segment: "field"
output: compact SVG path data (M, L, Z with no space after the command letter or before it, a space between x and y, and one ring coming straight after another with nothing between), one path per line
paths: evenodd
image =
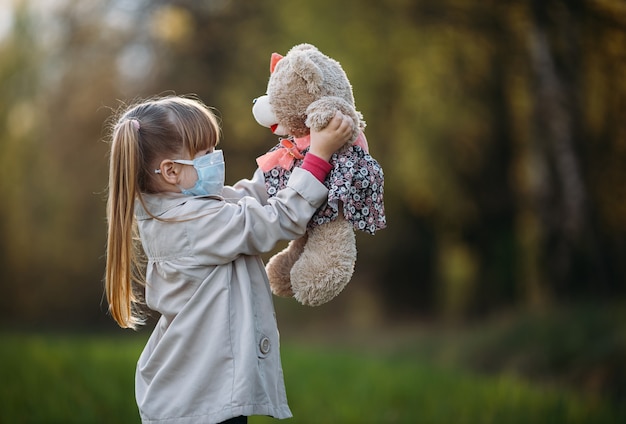
M546 384L518 377L510 373L478 373L456 361L440 362L432 355L408 344L393 349L371 349L351 343L313 343L307 345L283 340L283 362L290 405L294 414L293 423L611 423L626 422L626 412L602 396L590 396L558 384ZM133 395L134 364L147 336L147 330L137 334L125 333L121 336L19 333L1 332L0 362L0 423L139 423ZM264 417L253 417L248 422L260 424L278 421ZM435 350L438 342L424 340L420 345Z

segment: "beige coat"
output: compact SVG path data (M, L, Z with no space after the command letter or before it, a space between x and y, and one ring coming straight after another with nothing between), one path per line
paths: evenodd
M135 208L143 247L148 257L146 303L161 316L138 361L136 373L136 398L143 423L174 424L211 423L242 415L267 415L285 419L291 416L286 397L279 351L279 339L272 298L263 264L258 255L271 250L278 241L298 238L304 234L308 220L327 197L327 189L308 172L297 168L293 173L285 190L268 201L261 173L257 171L252 181L243 180L233 187L226 187L223 192L224 199L176 195L146 195L149 210L159 218L177 220L173 222L152 219L140 205Z

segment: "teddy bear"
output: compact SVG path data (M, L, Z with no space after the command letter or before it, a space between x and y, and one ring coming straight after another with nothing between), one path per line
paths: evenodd
M324 54L312 44L304 43L292 47L285 56L273 52L270 62L270 75L266 94L255 99L252 110L254 118L260 125L270 128L274 134L280 136L278 144L256 160L263 173L267 191L270 198L285 186L293 168L301 164L309 147L311 129L320 130L326 126L338 110L352 118L354 125L351 139L333 155L330 161L332 168L324 183L329 190L328 201L317 210L309 222L304 236L289 243L285 249L271 257L266 266L271 289L275 295L294 298L303 305L317 306L332 300L345 288L353 274L357 255L355 229L371 234L386 226L383 198L384 178L382 167L368 152L368 145L363 131L366 125L361 113L356 110L351 84L340 63Z

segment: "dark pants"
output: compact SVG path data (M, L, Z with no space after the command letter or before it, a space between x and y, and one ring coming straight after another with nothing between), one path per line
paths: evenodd
M247 424L247 417L245 416L238 416L240 417L235 417L222 422L222 424Z

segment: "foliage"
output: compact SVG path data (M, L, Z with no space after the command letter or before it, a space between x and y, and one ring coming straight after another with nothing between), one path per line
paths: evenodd
M4 383L0 389L0 421L15 423L106 423L115 422L124 423L139 422L137 408L133 398L134 368L143 340L124 338L105 338L69 336L2 334L0 377Z
M359 349L310 347L288 344L283 350L283 362L289 399L295 416L292 422L381 422L390 423L423 422L496 423L500 422L571 423L607 423L620 422L620 418L605 401L584 398L568 390L536 386L517 378L502 376L484 377L459 368L442 367L416 358L414 353L403 351L381 353L365 347ZM139 421L133 395L133 379L135 362L145 340L144 336L121 337L85 335L47 335L4 333L0 353L0 377L4 383L0 389L0 421L19 423L92 423L119 422L130 423ZM251 423L271 422L263 417L253 417Z
M417 352L419 356L442 366L453 366L471 369L481 373L519 376L537 383L563 387L575 387L590 397L605 399L620 407L626 404L626 368L623 359L626 354L626 311L623 302L598 303L594 302L585 302L548 308L532 308L498 314L487 320L481 320L459 326L436 325L423 330L422 334L406 341L404 347L407 352Z
M276 0L257 2L238 0L189 1L85 2L69 0L41 3L22 0L6 12L8 27L0 31L0 90L4 101L0 109L0 191L5 205L0 211L0 280L5 294L0 299L0 321L40 325L54 320L66 325L95 325L107 320L100 307L105 243L104 200L107 177L107 120L120 103L160 93L196 93L216 109L222 118L228 182L253 174L254 158L276 143L275 137L255 123L250 112L251 100L265 90L271 51L285 52L296 43L309 42L341 61L353 85L358 108L364 113L371 150L386 172L385 200L390 227L371 238L358 234L359 256L354 281L378 293L389 316L431 314L456 319L485 314L504 306L549 304L557 299L624 296L626 219L624 201L624 131L626 16L619 0L468 2L460 0L307 2Z

